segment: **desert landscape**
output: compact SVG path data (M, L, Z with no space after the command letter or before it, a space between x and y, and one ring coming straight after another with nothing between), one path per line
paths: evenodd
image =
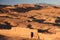
M4 5L0 4L0 40L60 40L60 6L48 4L24 4L10 5Z

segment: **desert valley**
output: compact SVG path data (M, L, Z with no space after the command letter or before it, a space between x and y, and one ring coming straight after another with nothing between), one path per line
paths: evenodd
M60 40L60 6L45 4L25 4L11 5L4 5L0 4L0 40Z

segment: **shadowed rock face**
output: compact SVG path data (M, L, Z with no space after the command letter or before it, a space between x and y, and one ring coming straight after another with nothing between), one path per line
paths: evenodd
M0 35L0 40L10 40L14 39L14 38L3 35Z
M60 23L60 17L56 17L58 18L54 21L57 23Z
M19 7L15 9L10 9L17 12L27 12L31 10L39 10L41 8L39 7L40 8L34 7L32 7L22 8Z
M14 5L14 6L11 6L11 5L0 5L0 30L2 30L2 29L7 29L7 30L15 27L23 27L23 28L35 29L38 30L39 33L41 33L41 38L46 38L44 37L45 35L48 36L47 34L49 34L49 37L46 40L48 40L49 37L53 37L51 36L51 32L53 36L56 38L55 36L57 36L59 34L60 35L60 30L57 29L60 29L60 7L57 7L57 6L51 6L51 5L49 6L49 5L48 6L41 6L41 5L37 5L37 4L19 4L19 5ZM5 36L2 35L0 38L1 40L7 40L5 39ZM10 40L11 39L11 40L15 40L15 38L9 38L7 37L7 39L9 39ZM21 40L28 40L28 39L23 38ZM19 38L16 39L17 40L17 39L20 40ZM44 33L46 32L47 34ZM31 35L33 35L33 33ZM57 32L59 32L57 33ZM44 36L42 37L42 36ZM49 39L49 40L51 40ZM56 33L56 34L55 33ZM60 38L60 37L59 37ZM2 38L2 39L1 39ZM30 40L30 39L29 39ZM45 39L44 39L45 40Z
M0 24L0 29L11 29L12 27L13 26L9 24L11 23L5 22L5 24Z
M7 40L7 37L6 36L0 35L0 40Z

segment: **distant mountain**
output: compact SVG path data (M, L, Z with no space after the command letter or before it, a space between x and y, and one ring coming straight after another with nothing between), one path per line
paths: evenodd
M1 5L0 3L0 13L4 13L11 12L27 12L33 10L40 10L46 8L60 8L60 6L58 5L49 4L45 3L40 3L38 4L24 4L12 5L14 6L10 5Z
M53 6L57 7L60 7L60 5L51 4L45 3L39 3L36 5L45 6L50 6L55 7Z
M6 5L0 4L0 8L2 8L7 7L12 5Z
M44 7L47 6L56 7L60 7L60 5L57 5L45 3L40 3L36 4L20 4L14 5L12 6L24 7L34 7L35 5ZM10 6L9 7L13 5L6 5L0 4L0 8L6 7Z

